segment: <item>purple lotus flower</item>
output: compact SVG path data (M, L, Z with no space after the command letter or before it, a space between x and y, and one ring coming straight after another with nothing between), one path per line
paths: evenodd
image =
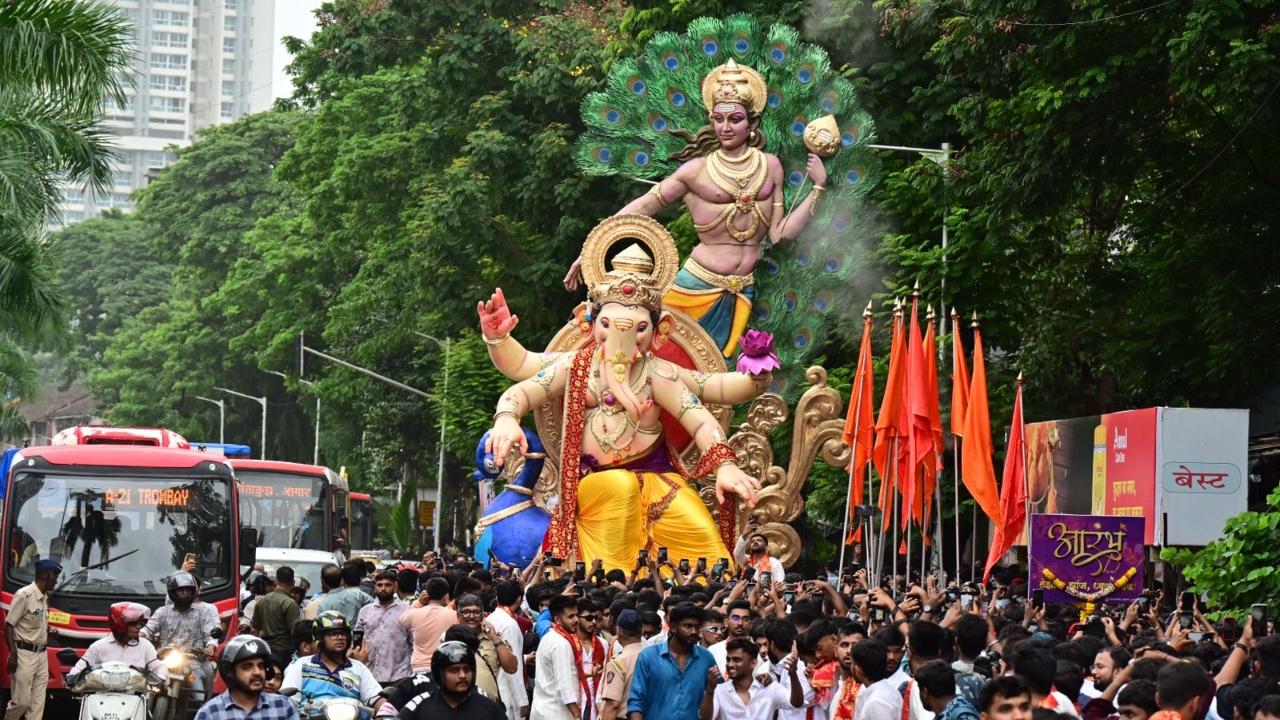
M736 365L739 372L755 375L781 368L778 357L774 349L774 339L771 333L761 331L754 329L748 329L740 338L740 354Z

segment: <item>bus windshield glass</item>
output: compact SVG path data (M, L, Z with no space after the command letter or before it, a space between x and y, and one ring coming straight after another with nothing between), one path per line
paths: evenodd
M64 569L54 590L58 593L165 595L167 578L181 568L188 554L195 557L202 587L211 588L230 585L235 569L232 553L229 481L221 478L194 478L74 476L39 472L18 472L10 489L7 524L9 538L6 580L10 589L33 581L35 562L49 557L60 562Z
M250 527L258 530L258 546L329 550L332 537L328 527L329 518L326 512L328 500L327 481L321 477L291 473L238 469L236 473L239 490L240 516L242 527Z

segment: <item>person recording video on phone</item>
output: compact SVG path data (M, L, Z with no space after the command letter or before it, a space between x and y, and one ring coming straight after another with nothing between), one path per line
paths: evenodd
M759 532L759 517L753 513L749 518L743 534L735 545L734 552L734 558L740 567L751 566L758 572L769 572L773 578L782 579L785 575L785 569L780 559L773 557L769 554L769 546L767 537Z

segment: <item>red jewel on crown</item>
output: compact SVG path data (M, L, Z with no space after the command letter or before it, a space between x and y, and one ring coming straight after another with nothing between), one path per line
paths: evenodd
M622 290L623 294L629 296L635 293L635 286L628 284L623 286Z

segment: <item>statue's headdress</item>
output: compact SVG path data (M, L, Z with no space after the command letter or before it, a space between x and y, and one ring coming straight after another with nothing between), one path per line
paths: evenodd
M761 75L750 67L739 65L731 58L728 62L713 69L703 80L701 89L704 105L709 113L717 103L734 103L742 105L753 114L758 114L764 109L767 99L767 87Z
M663 297L674 281L679 255L673 239L667 230L653 218L640 215L619 215L608 218L593 229L584 243L582 254L582 270L588 289L588 297L594 304L617 303L660 310ZM605 268L607 254L613 245L625 240L635 241L612 258L609 269Z

